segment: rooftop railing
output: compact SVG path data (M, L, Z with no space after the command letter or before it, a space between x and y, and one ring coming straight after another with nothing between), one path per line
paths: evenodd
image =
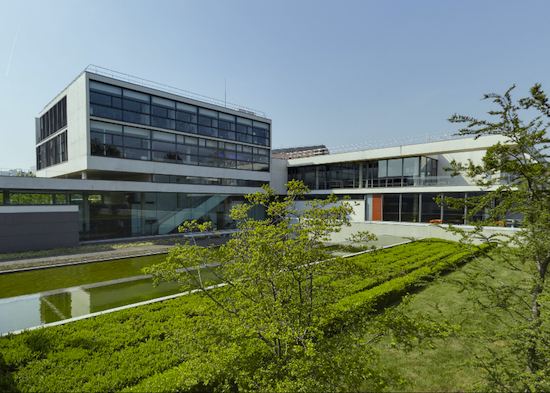
M296 155L287 159L291 159L330 154L335 154L367 150L371 150L385 148L436 142L443 141L466 139L471 138L470 136L451 134L443 134L431 135L429 134L424 136L419 135L395 138L384 140L374 141L363 143L344 145L330 147L318 149L307 150L303 156Z
M137 85L154 89L173 94L187 98L209 103L218 106L230 109L247 114L266 118L266 114L262 111L252 108L203 95L189 91L135 76L95 65L88 65L85 69L85 71L91 73L112 78Z

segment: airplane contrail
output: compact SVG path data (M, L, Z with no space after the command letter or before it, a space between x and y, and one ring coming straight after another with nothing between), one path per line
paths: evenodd
M15 49L18 38L19 32L19 27L18 27L15 34L12 45L5 72L5 76L7 77L9 75L11 67L11 65Z

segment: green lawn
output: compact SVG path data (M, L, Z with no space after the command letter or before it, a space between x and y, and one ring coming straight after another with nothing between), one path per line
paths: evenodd
M42 329L0 339L0 390L5 391L111 391L132 388L136 391L162 390L166 391L195 390L226 377L234 361L245 354L251 357L260 356L263 350L260 343L247 344L246 349L233 342L223 342L208 333L216 329L215 313L209 300L198 295L185 297L101 316L52 328ZM460 244L444 241L426 240L355 257L350 262L356 266L356 273L331 278L336 299L326 312L325 327L330 334L345 334L346 329L355 329L352 323L356 317L391 304L408 291L417 290L429 280L463 263L476 250L465 250ZM388 349L382 359L394 368L407 367L406 377L415 373L426 384L412 385L416 389L439 390L449 378L442 378L441 384L437 383L436 377L426 378L447 354L435 351L428 356L403 353ZM410 306L429 311L429 301L436 297L452 296L442 283L436 283L417 296ZM470 350L462 350L459 336L456 342L457 352L466 354ZM425 305L421 298L433 288L438 292L427 295ZM448 372L452 374L469 373L463 368ZM417 363L421 358L427 367L410 367ZM452 380L445 388L453 387L460 386ZM454 302L461 303L460 295L455 293ZM470 386L471 381L464 381L463 386ZM454 310L450 305L448 312L453 314ZM446 345L447 352L453 349Z
M487 292L482 288L492 285L509 285L528 296L526 285L528 281L526 274L509 269L499 260L494 260L484 257L473 261L459 270L441 278L413 296L404 311L413 314L418 313L433 321L446 321L459 327L458 332L450 337L436 339L432 342L419 344L411 351L393 348L386 339L379 345L382 363L403 377L404 384L389 386L388 391L478 391L483 389L486 374L480 366L477 358L490 356L486 349L490 348L498 353L503 348L510 349L508 341L494 339L504 332L502 322L513 323L509 314L501 309L480 307L476 301L481 301L487 304Z

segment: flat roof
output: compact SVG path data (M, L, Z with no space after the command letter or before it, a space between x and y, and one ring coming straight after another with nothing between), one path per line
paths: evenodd
M498 142L506 142L505 138L498 135L491 135L477 138L473 137L424 143L396 146L383 148L369 149L340 153L327 154L300 158L288 159L288 167L294 167L334 163L383 159L423 155L427 156L453 152L484 150Z

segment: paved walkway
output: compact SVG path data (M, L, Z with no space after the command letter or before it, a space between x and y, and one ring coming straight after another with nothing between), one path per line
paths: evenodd
M154 239L146 244L126 245L122 246L116 245L109 249L102 249L97 251L48 256L0 261L0 273L8 271L33 269L38 268L103 261L108 260L166 253L182 238L169 241L164 240L157 243L156 245ZM377 241L369 243L378 248L403 242L405 239L401 237L388 235L380 235ZM201 245L212 244L218 244L226 240L223 238L216 237L212 238L197 239L197 244ZM339 244L345 244L354 245L350 241ZM83 250L90 250L85 245ZM342 255L348 254L343 251ZM337 251L336 255L341 255Z
M0 261L0 273L8 271L19 270L28 270L38 268L95 262L116 259L142 256L166 253L174 246L177 241L181 241L183 239L174 239L174 241L168 242L164 241L163 244L154 244L152 241L147 244L125 245L122 247L115 245L110 249L102 249L97 251L77 253L79 252L63 255L54 255L43 257L38 257L23 259L19 259ZM226 240L223 238L216 237L212 238L197 239L197 245L218 244ZM83 247L83 249L89 249L89 247Z
M374 246L378 248L387 246L403 242L407 240L406 238L398 236L388 235L378 235L376 241L368 242L368 245ZM348 241L332 243L330 244L355 245L355 243Z

